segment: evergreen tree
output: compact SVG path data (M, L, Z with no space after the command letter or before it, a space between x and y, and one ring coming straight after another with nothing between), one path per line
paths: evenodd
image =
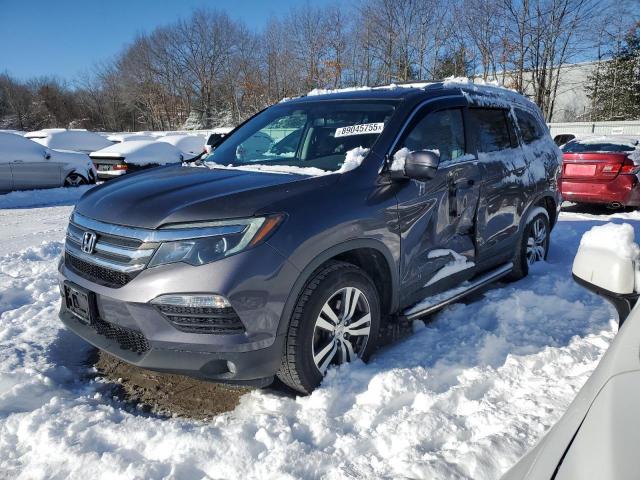
M626 36L617 54L613 58L602 65L589 77L585 88L591 101L591 121L620 120L635 120L640 118L640 22L637 22Z

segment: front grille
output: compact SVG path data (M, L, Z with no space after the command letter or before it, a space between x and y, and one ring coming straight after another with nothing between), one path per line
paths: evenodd
M113 288L118 288L127 284L136 274L120 272L113 270L87 262L68 253L65 253L65 262L66 266L79 275L96 283Z
M213 334L240 334L246 331L238 316L232 308L191 307L187 307L168 305L155 305L158 309L176 329L188 333Z
M116 225L102 224L98 225L99 228L88 228L74 222L75 215L68 227L65 248L65 261L69 268L77 274L96 283L113 288L118 288L125 285L144 269L157 247L157 243L145 242L138 238L130 238L119 234L122 229ZM83 236L88 233L95 236L95 241L92 249L87 252L83 251Z
M98 334L117 342L122 349L131 351L135 353L142 354L148 351L150 348L148 341L143 334L137 331L107 322L101 319L96 319L92 325Z

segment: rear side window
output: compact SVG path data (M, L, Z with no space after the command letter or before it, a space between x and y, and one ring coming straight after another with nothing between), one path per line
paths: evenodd
M475 124L478 151L487 153L511 148L514 143L511 137L509 124L506 110L494 109L472 108L469 113Z
M536 140L543 138L546 132L544 128L541 126L539 121L530 113L519 109L515 109L515 113L519 128L522 135L522 138L525 144L529 144Z
M400 144L400 148L407 147L410 151L429 150L438 150L442 162L455 160L465 154L465 140L462 110L458 108L452 108L429 113L418 121L408 132Z

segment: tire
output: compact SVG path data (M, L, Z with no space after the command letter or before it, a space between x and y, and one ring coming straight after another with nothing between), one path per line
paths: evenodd
M380 326L380 302L377 290L370 278L363 270L349 263L334 261L330 261L318 269L307 283L299 297L291 318L285 341L282 359L277 375L282 382L302 394L310 394L321 382L329 366L360 358L366 361L371 353L375 350ZM354 307L348 312L347 305ZM348 298L356 301L344 301Z
M77 187L81 185L85 185L89 182L80 174L73 172L68 175L65 179L64 184L65 187Z
M550 224L548 215L546 211L540 207L535 209L523 232L518 248L513 260L514 266L513 270L506 278L512 281L518 280L524 278L529 272L530 265L538 261L546 260L549 249Z

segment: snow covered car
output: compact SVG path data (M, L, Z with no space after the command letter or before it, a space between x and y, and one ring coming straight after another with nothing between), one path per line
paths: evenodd
M602 204L614 208L626 206L640 206L640 180L638 176L640 172L640 146L638 138L623 136L612 135L608 136L593 136L572 140L562 147L563 155L563 168L560 187L563 198L571 202L582 203Z
M129 172L137 171L171 163L180 163L184 158L183 153L176 147L168 143L155 140L131 140L112 145L108 147L91 153L90 157L95 165L99 179L106 180L120 176Z
M634 231L630 224L609 224L595 227L584 235L573 264L573 276L578 283L611 302L618 312L620 325L619 331L595 370L562 417L533 449L503 476L501 480L562 480L585 479L614 480L636 480L640 471L640 457L637 452L640 441L640 357L640 305L637 301L640 290L640 278L636 275L640 264L640 248L634 241Z
M226 136L234 129L230 127L220 127L212 130L210 134L208 135L206 139L204 148L206 153L211 153L212 149Z
M99 134L85 130L75 129L45 129L26 133L25 137L52 149L73 151L78 152L87 153L104 148L113 144L107 138Z
M120 143L127 141L144 140L154 140L157 138L149 134L137 133L116 133L107 136L106 138L111 142L115 144Z
M95 170L88 156L81 153L55 150L47 148L31 140L16 134L0 132L0 192L29 189L68 186L77 186L82 184L95 183L96 177Z
M557 184L562 154L550 137L537 106L522 96L503 88L451 81L420 86L375 88L307 96L279 103L257 114L229 135L202 161L164 167L101 185L84 196L75 207L68 229L64 258L59 268L63 296L60 318L68 327L94 345L141 367L196 376L216 381L267 385L276 376L300 393L309 393L319 384L330 366L368 357L377 347L379 332L427 315L501 277L522 278L532 263L545 259L560 203ZM281 155L267 154L272 133L285 127L298 132L295 148L286 147Z
M174 146L183 153L184 159L190 159L204 152L205 139L201 135L189 134L172 134L157 138L157 142L164 142Z

